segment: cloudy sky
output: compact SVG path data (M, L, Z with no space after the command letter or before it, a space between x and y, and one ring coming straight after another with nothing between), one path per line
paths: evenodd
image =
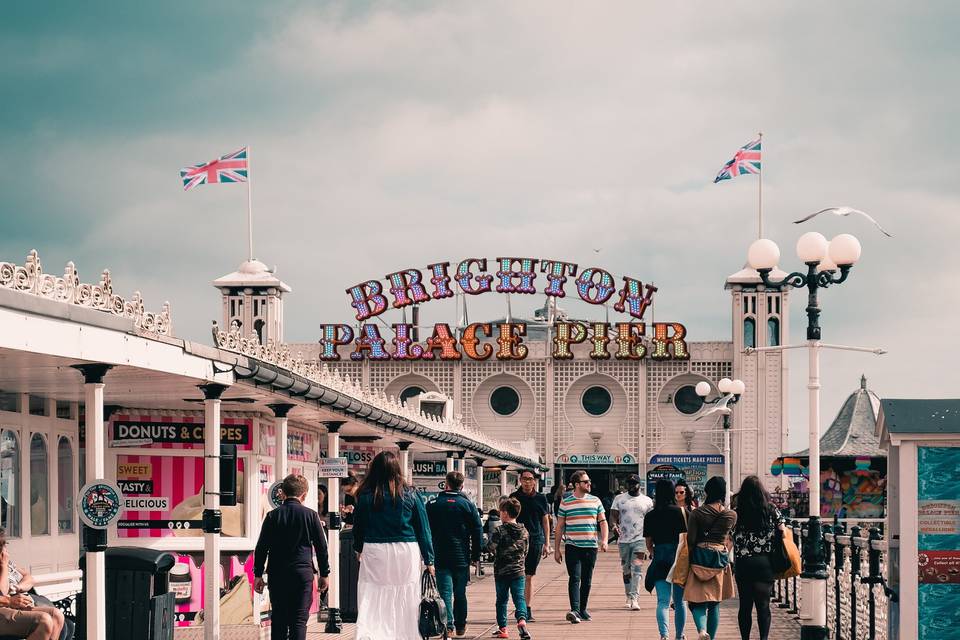
M801 231L854 232L863 243L863 257L846 284L822 294L824 341L886 348L890 355L824 354L823 413L827 425L864 372L872 389L886 397L955 397L957 288L958 188L958 8L954 3L814 2L769 5L749 3L532 2L258 3L179 2L10 4L0 22L0 259L20 263L29 249L37 248L48 272L73 259L87 282L109 266L119 293L141 290L150 309L171 301L177 335L209 342L209 320L219 317L218 295L208 284L246 259L245 188L236 185L204 186L184 194L176 171L248 144L252 147L255 253L295 289L287 304L287 340L315 341L319 323L351 320L345 287L394 271L442 260L509 255L566 259L657 284L656 319L684 321L693 340L730 339L730 304L723 280L742 266L747 246L756 236L757 182L752 175L712 185L714 174L736 149L763 130L765 235L781 244L785 267L798 267L793 246ZM806 437L806 360L798 351L791 357L791 444L801 447ZM889 239L860 219L819 219L800 228L789 221L835 203L870 211L895 236ZM471 319L503 313L503 297L492 295L471 307ZM452 302L425 306L425 321L454 321ZM803 340L803 299L794 295L791 341ZM580 317L597 311L568 298L564 305ZM539 298L513 304L515 314L540 305Z

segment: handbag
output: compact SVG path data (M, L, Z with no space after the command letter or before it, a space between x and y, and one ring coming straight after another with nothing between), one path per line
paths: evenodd
M798 576L801 572L801 559L799 550L793 538L793 534L789 535L785 531L779 536L775 536L774 543L776 547L779 538L779 544L782 548L785 556L789 561L788 566L781 572L774 567L774 576L776 580L791 578ZM771 557L771 565L774 561Z
M786 532L777 529L773 538L771 546L771 550L768 556L771 568L774 575L780 574L786 571L790 566L790 559L787 554L784 544L784 540Z
M435 577L425 570L421 578L421 601L419 606L418 631L424 640L438 635L445 640L448 638L446 622L446 612L445 603L439 595Z
M680 586L684 586L689 572L689 551L686 538L686 533L679 533L678 546L673 565L667 575L667 581Z

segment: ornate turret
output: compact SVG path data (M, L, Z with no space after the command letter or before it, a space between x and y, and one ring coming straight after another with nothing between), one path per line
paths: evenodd
M262 345L271 340L277 343L283 343L283 294L291 291L290 287L284 283L263 263L257 260L250 260L241 264L238 270L213 281L212 285L221 291L223 302L223 326L228 329L239 329L244 336L256 335Z

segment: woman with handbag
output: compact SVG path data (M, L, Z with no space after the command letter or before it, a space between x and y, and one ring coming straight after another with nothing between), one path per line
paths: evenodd
M734 550L736 581L740 599L738 618L741 640L749 640L752 623L752 609L756 608L760 640L767 640L771 624L770 600L775 576L783 562L771 556L775 553L783 554L782 544L776 544L785 530L784 519L772 502L768 493L757 476L750 476L744 479L737 500L737 522L734 532Z
M359 640L421 640L418 623L421 594L421 560L430 576L435 575L431 533L423 501L404 479L397 456L390 451L382 451L374 457L358 492L354 518L354 548L360 560L358 583L358 616L355 636Z
M687 529L685 512L677 504L675 498L675 487L669 479L661 479L656 482L654 497L654 509L644 517L643 534L646 541L647 550L653 559L646 578L652 580L657 596L656 617L661 640L668 640L668 617L672 595L676 605L674 613L675 639L680 640L683 636L686 614L683 604L683 584L671 583L666 579L671 567L675 563L678 547Z
M689 571L685 581L684 598L688 603L699 635L697 640L714 640L719 626L719 602L735 596L731 566L729 560L729 536L737 521L737 514L724 506L726 483L723 477L716 476L709 479L705 485L705 504L692 512L687 523L687 541L689 557Z

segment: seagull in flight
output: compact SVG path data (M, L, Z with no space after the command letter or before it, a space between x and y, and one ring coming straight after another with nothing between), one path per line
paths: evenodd
M852 214L856 214L861 216L873 224L883 233L888 237L892 237L878 222L865 212L848 206L839 206L837 207L831 207L820 210L794 222L794 224L800 224L809 220L820 214L828 212L838 216L848 216Z
M727 406L733 398L733 394L728 393L714 404L710 409L700 414L694 421L698 421L703 418L715 413L719 413L722 415L728 415L731 413L731 409Z

